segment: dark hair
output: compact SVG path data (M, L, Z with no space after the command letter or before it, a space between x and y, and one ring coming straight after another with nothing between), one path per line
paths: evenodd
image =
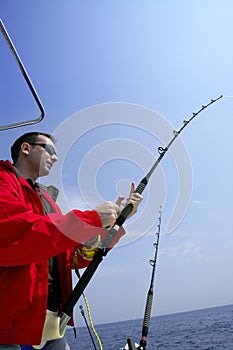
M11 156L14 164L15 163L16 163L18 159L18 158L22 143L26 142L31 143L36 142L39 135L43 135L52 140L53 142L54 140L54 139L51 134L40 132L30 132L24 134L17 139L11 147Z

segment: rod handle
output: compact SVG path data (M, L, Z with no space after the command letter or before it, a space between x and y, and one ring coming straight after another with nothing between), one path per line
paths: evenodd
M132 338L128 338L127 341L127 345L128 343L129 350L136 350L135 344Z
M119 227L123 225L126 219L132 211L133 207L133 206L130 202L122 211L121 213L116 220L116 222L115 224L119 226ZM148 182L147 178L145 176L141 181L137 187L134 192L137 193L141 194L144 190Z

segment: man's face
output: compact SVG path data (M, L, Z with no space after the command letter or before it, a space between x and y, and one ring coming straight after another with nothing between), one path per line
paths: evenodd
M53 165L58 159L56 154L56 150L54 144L51 139L43 135L39 135L34 143L30 145L31 149L30 150L30 156L28 160L30 162L30 166L32 170L38 174L38 177L44 176L48 175Z

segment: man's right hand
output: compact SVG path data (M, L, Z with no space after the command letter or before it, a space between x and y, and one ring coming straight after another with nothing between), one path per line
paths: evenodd
M103 228L112 228L119 214L119 205L118 205L115 203L108 201L95 208L101 220Z

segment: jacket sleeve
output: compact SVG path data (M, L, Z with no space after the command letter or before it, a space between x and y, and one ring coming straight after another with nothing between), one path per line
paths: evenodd
M73 210L64 215L60 212L54 213L44 216L42 213L41 202L37 193L33 190L29 191L30 195L26 200L23 192L25 189L19 183L18 179L8 172L0 172L0 265L5 266L24 265L54 256L68 249L73 249L78 244L89 239L94 236L99 234L102 236L106 232L102 229L100 219L96 211L85 211Z

